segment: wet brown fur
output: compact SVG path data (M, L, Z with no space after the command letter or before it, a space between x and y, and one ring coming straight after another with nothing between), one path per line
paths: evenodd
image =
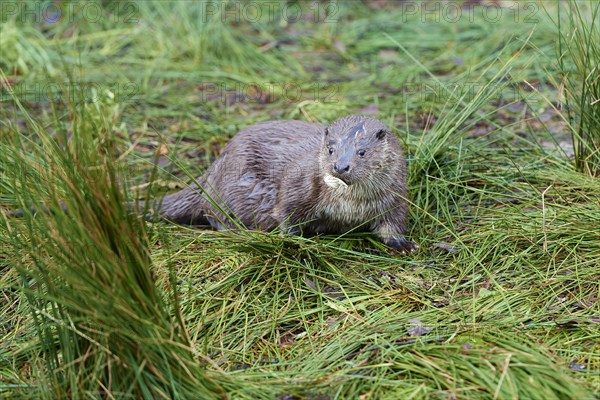
M389 246L405 251L413 251L417 246L404 238L407 223L408 205L406 198L406 163L398 140L385 125L375 119L359 116L346 116L327 126L299 121L271 121L257 124L243 129L225 146L221 154L197 182L205 191L194 185L163 198L160 211L162 217L181 224L210 225L217 229L229 229L235 226L225 214L237 217L243 226L250 229L272 230L279 227L286 232L297 234L342 233L354 229L374 232ZM326 173L334 176L349 184L344 188L333 188L324 183ZM207 200L207 193L222 210ZM335 170L336 163L340 171Z

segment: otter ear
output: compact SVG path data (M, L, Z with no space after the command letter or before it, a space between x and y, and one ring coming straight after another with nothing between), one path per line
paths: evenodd
M380 129L376 134L376 138L380 140L384 138L387 133L385 129Z
M324 131L325 138L326 137L329 135L329 131L327 126Z

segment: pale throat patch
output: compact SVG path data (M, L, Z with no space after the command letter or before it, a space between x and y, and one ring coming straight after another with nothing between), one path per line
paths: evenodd
M348 186L344 181L340 179L329 174L324 175L324 182L330 187L334 189L341 188L347 188Z

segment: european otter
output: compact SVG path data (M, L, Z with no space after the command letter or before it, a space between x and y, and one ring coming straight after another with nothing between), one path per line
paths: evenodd
M226 145L218 158L197 181L203 188L194 185L163 198L159 211L161 217L181 224L210 225L217 229L227 229L236 226L230 219L237 216L239 222L249 229L272 230L278 228L293 234L343 233L356 228L376 233L385 244L402 251L412 251L417 248L416 244L404 238L408 214L408 203L406 199L406 164L399 141L379 120L360 116L346 116L327 126L299 121L273 121L261 123L243 129ZM218 207L207 200L206 194L210 195Z

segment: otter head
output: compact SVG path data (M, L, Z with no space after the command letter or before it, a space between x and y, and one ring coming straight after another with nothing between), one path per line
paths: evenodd
M332 187L351 185L364 182L369 179L384 165L390 133L387 127L379 121L368 117L348 116L334 122L326 128L323 137L323 144L320 157L321 168L325 175L325 182Z

